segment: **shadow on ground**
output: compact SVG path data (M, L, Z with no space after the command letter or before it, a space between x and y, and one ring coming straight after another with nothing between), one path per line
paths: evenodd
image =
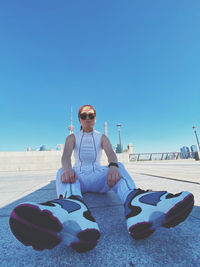
M35 251L30 247L23 246L12 234L9 228L9 216L14 207L20 203L28 201L39 202L44 202L56 198L55 187L55 181L51 181L48 185L4 207L0 210L1 226L1 244L0 248L1 266L85 266L93 266L97 267L108 266L162 266L199 266L200 261L199 250L200 236L199 238L200 221L195 214L200 214L200 207L195 206L190 216L185 222L174 228L170 229L160 228L151 236L145 240L137 241L133 240L127 232L123 206L117 196L112 192L101 195L97 194L85 194L84 199L90 208L92 213L100 227L101 237L97 246L92 250L88 252L80 254L63 245L60 245L52 250L47 250L40 252Z

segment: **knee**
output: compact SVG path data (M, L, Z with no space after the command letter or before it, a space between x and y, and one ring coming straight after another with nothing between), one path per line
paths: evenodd
M124 165L124 163L123 165L120 161L119 163L118 161L119 169L122 175L126 175L127 174L127 170Z
M61 167L60 169L58 169L56 176L57 179L61 177L59 176L61 176L63 171Z
M120 166L125 166L120 162L118 162L119 167Z
M57 172L57 173L61 173L62 172L62 168L59 168Z

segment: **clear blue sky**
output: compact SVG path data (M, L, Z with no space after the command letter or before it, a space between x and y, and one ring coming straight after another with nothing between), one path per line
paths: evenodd
M94 105L97 111L97 117L96 130L103 132L103 125L107 120L109 137L113 145L118 144L117 122L122 124L121 134L124 147L129 143L133 143L135 152L162 152L179 151L179 147L197 144L192 126L196 125L200 137L200 48L200 0L169 0L165 1L155 0L72 0L37 0L31 1L23 0L1 1L0 10L0 151L25 151L27 147L38 148L41 144L55 148L57 144L64 143L68 132L67 128L70 123L70 108L73 107L74 125L76 131L80 130L76 112L80 106L87 103Z

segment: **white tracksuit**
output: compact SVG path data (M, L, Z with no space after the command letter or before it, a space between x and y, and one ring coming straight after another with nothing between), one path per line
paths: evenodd
M75 183L71 184L62 183L61 180L62 168L58 170L56 180L56 184L57 196L63 195L64 198L68 198L72 195L77 195L82 196L82 193L91 192L104 193L110 190L107 184L107 174L109 169L108 166L100 166L100 160L102 152L101 141L102 134L95 130L89 133L81 131L75 133L75 146L74 150L75 164L73 168L78 178ZM122 176L120 180L112 189L119 197L124 204L127 196L135 187L133 180L124 167L122 163L118 163L119 165L119 170Z

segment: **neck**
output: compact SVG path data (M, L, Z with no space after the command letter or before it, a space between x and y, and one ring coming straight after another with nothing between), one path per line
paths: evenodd
M82 128L83 132L87 132L88 133L93 131L93 128L91 128L87 129L89 128L85 129L83 127L83 130Z

